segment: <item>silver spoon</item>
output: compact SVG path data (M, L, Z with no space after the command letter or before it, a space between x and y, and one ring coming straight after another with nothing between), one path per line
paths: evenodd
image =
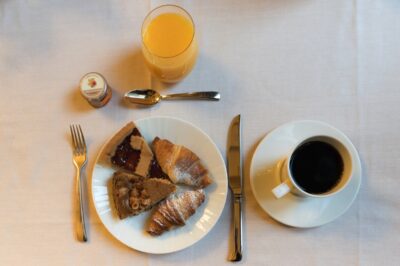
M165 95L161 95L156 91L149 89L140 89L134 90L125 93L124 98L132 103L149 105L153 105L157 103L162 100L184 99L191 100L205 100L218 101L220 100L220 96L219 92L213 91L196 92L188 93L181 93Z

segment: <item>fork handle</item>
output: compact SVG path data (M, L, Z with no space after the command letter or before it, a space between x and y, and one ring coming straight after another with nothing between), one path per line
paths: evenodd
M83 242L87 242L87 236L85 224L85 218L83 204L82 186L81 181L81 175L82 169L77 167L76 180L76 190L78 195L77 199L77 203L79 207L79 216L78 225L81 230L80 229L80 233L78 229L77 233L78 239Z

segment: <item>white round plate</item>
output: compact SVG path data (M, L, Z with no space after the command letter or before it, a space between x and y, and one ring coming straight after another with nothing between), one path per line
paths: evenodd
M354 146L348 138L341 132L337 129L325 123L316 121L302 120L304 121L296 121L285 124L275 129L265 136L258 146L252 158L250 173L250 182L253 193L257 201L264 211L268 213L275 220L289 226L304 228L314 227L322 225L332 221L340 216L350 207L357 195L361 182L361 163L357 152ZM279 175L275 174L277 166L290 152L299 141L315 135L324 135L334 137L347 144L354 159L354 170L353 177L347 187L340 192L330 197L324 198L303 198L290 193L280 199L276 199L272 194L271 190L280 183Z
M157 136L185 146L197 154L207 168L214 182L205 189L206 195L206 201L199 207L194 215L189 218L185 226L176 228L157 237L154 237L145 232L145 226L151 212L145 212L137 216L131 217L121 220L116 215L110 204L111 196L107 185L114 172L113 169L104 167L98 164L98 157L96 160L92 175L92 192L95 208L103 224L113 236L126 245L134 249L147 253L160 254L178 251L188 247L197 242L211 230L218 220L221 214L225 204L227 195L227 174L224 161L217 147L211 139L202 130L191 124L182 120L168 117L153 117L135 121L135 123L146 140L150 142ZM104 146L99 155L103 152Z

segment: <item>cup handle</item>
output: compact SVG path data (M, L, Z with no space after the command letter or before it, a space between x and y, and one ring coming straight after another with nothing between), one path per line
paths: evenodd
M284 196L285 195L290 192L289 181L285 181L274 188L273 187L272 192L276 199L278 199Z

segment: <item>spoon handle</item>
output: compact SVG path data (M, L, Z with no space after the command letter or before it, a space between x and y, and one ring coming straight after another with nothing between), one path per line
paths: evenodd
M181 99L200 100L206 100L219 101L220 99L220 93L215 91L204 91L202 92L183 93L171 94L163 96L162 95L162 99Z

